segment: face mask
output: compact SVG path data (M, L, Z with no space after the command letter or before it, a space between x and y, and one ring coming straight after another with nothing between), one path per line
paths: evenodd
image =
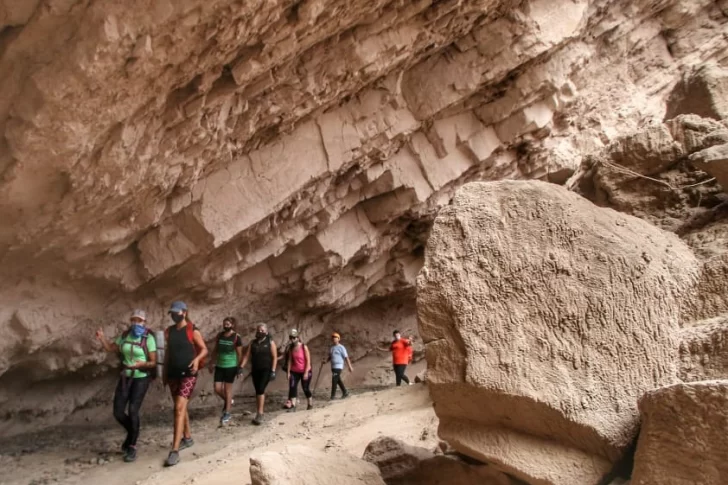
M177 313L173 313L169 315L171 316L171 318L176 324L181 323L184 319L184 315L182 314Z
M297 341L297 337L291 337L290 340L291 343L296 343Z
M256 338L260 340L261 339L263 339L266 335L266 333L265 332L257 331L256 334Z
M132 324L130 331L133 337L137 338L141 337L144 333L145 329L145 327L143 324L139 324L135 323L136 324Z
M225 332L228 332L232 330L232 326L228 325L223 325L223 328Z
M396 341L400 340L401 336L399 335L398 335L394 337Z

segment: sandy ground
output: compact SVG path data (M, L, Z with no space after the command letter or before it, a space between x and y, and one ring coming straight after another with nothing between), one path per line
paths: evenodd
M110 420L102 424L61 426L39 433L15 437L0 445L0 484L100 484L109 485L196 484L250 484L249 459L254 452L283 449L288 444L303 444L321 449L339 449L361 457L368 442L381 435L393 436L415 445L434 448L437 442L436 432L437 422L426 387L422 384L382 390L360 390L347 400L317 400L314 410L285 413L280 408L285 396L278 391L270 396L266 423L261 427L252 426L248 413L254 410L253 397L238 395L234 407L232 424L219 428L220 404L208 398L208 406L198 407L191 412L194 446L181 452L182 463L172 468L163 468L162 464L168 453L171 439L171 415L169 410L143 413L143 427L139 445L139 458L135 464L122 463L119 447L124 435L120 427ZM327 389L317 395L326 396Z

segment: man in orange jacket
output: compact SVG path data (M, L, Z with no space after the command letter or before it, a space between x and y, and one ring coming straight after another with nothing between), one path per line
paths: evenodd
M393 361L393 366L396 378L396 385L400 386L403 381L407 384L412 385L405 373L407 365L410 361L412 342L412 338L408 339L403 339L400 334L399 330L394 330L393 334L394 338L389 349L392 353Z

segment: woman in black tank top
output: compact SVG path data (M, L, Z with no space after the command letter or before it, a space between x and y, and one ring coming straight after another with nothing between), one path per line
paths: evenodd
M266 324L261 323L256 326L256 337L249 346L240 367L244 367L246 363L250 360L252 365L252 378L256 393L257 409L257 413L252 422L256 425L261 424L264 414L265 390L270 380L275 379L275 372L277 361L277 350L276 345L268 333Z
M189 367L191 363L196 356L196 351L194 345L189 339L187 334L189 330L185 327L179 328L176 325L168 327L168 331L166 347L169 357L167 364L167 370L166 377L169 379L179 379L192 375ZM190 321L187 325L192 325Z

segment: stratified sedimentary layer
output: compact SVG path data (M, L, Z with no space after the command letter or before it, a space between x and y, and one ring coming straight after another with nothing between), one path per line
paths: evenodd
M90 338L96 325L116 333L132 307L146 307L156 329L165 324L163 310L171 299L184 298L191 304L193 318L210 338L224 313L236 315L245 326L264 318L277 330L301 325L308 340L335 323L338 315L372 299L411 298L427 235L436 210L449 202L455 189L467 181L532 178L563 183L580 163L581 155L665 112L663 100L681 72L706 61L726 62L726 3L721 1L531 0L353 0L257 1L207 0L7 0L0 4L0 307L0 414L12 420L26 411L55 420L96 396L108 363Z

